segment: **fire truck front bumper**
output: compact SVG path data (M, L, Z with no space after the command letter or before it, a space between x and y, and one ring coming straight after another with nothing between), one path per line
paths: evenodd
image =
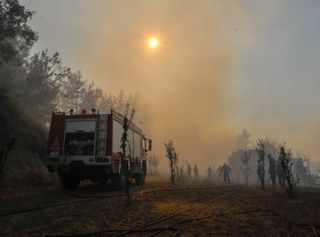
M111 166L111 157L105 157L85 156L48 156L47 159L47 166L48 170L52 172L57 171L62 168L62 169L67 171L72 166L77 166L80 164L84 166L85 167L104 167Z

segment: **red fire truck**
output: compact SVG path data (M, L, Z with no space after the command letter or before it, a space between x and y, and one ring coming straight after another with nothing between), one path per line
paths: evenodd
M66 189L73 189L77 188L80 182L87 179L101 184L105 184L111 181L111 185L116 189L122 189L124 185L124 173L121 167L121 160L120 156L121 152L121 137L123 133L123 116L113 111L109 114L100 114L93 111L92 113L87 113L83 111L79 114L74 114L72 111L68 114L61 112L53 113L51 123L48 142L47 168L52 172L58 172L61 182ZM131 123L127 132L128 140L126 151L127 157L126 156L127 164L130 169L131 178L135 179L136 184L140 185L144 184L147 167L146 160L147 152L151 150L152 140L145 137L141 129Z

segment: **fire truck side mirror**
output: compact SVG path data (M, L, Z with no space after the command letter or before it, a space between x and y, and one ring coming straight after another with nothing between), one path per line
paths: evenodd
M151 151L152 149L152 141L150 138L148 141L148 151Z

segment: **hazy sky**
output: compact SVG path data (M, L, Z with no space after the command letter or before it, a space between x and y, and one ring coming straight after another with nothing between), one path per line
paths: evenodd
M106 91L116 94L123 88L127 94L136 94L152 108L153 122L148 128L156 143L156 150L163 150L163 142L170 138L174 139L182 156L187 160L197 157L200 164L205 164L209 157L220 162L236 147L235 137L243 129L247 129L254 139L267 136L283 141L296 150L301 150L311 155L313 159L319 159L320 109L320 75L320 1L312 0L225 1L151 0L140 1L68 0L25 0L21 2L36 12L31 23L33 29L39 33L39 40L33 50L37 51L48 48L50 52L59 51L65 64L76 70L81 70L85 78L94 81ZM146 46L146 38L153 34L159 35L160 47L152 52Z

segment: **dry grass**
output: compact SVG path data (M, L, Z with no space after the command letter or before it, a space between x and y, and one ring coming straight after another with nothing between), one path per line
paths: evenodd
M9 158L8 162L5 168L5 173L0 178L0 198L4 199L5 198L28 194L29 193L34 193L43 190L47 190L50 188L59 186L59 181L57 175L49 172L42 161L40 159L37 154L29 153L18 152L14 152Z
M306 188L297 190L298 196L294 199L288 198L284 190L278 189L263 191L256 187L215 186L199 189L183 189L188 185L177 185L173 187L166 181L150 178L144 187L133 186L134 195L131 206L126 206L125 198L98 199L94 201L80 203L78 199L65 195L58 189L52 193L44 192L36 197L32 195L25 197L3 200L0 214L13 209L17 209L66 202L68 206L48 208L44 210L4 217L0 217L0 232L8 236L22 235L27 236L38 236L43 233L57 233L74 234L113 229L136 229L149 223L166 220L150 227L156 228L171 226L180 230L180 236L317 236L320 230L320 221L318 217L320 210L320 190ZM93 194L111 192L92 185L80 188L77 193L85 192ZM166 230L155 236L171 236L175 234L174 230ZM87 235L91 236L116 236L123 232L114 233L104 232L97 235ZM125 236L146 236L150 233L133 232ZM156 189L159 191L146 193L140 191ZM231 192L233 193L220 199L216 198ZM175 188L174 191L167 191ZM177 213L181 214L171 216Z

